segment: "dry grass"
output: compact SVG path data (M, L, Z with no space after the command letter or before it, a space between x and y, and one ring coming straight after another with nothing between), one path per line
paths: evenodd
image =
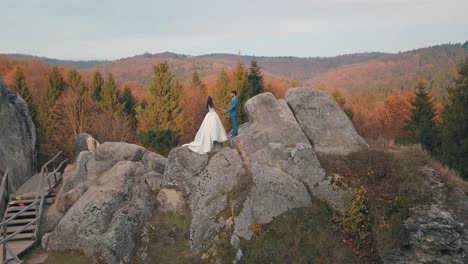
M372 235L375 245L379 251L380 255L390 253L407 243L403 228L403 222L408 216L409 208L421 205L430 204L433 200L432 190L426 176L420 169L427 167L434 169L438 178L447 184L449 191L456 187L467 193L468 183L462 180L457 174L443 166L437 161L431 158L429 154L421 149L418 145L403 146L395 145L390 148L380 146L376 144L369 149L344 156L321 155L319 158L323 166L330 175L337 173L344 177L348 184L354 188L362 186L367 189L368 206L370 210Z
M250 241L243 241L241 246L244 256L241 263L296 263L300 264L313 263L360 263L358 259L349 247L341 241L339 234L335 229L333 223L330 221L333 215L333 211L322 202L315 199L310 207L294 209L277 217L269 224L263 226L263 230Z

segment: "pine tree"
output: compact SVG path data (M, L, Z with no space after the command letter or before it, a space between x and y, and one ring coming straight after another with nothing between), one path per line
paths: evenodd
M31 92L30 94L29 88L27 84L26 77L22 70L18 67L16 71L12 85L10 86L12 92L20 96L25 100L28 105L29 110L32 116L35 112L33 108L32 101Z
M93 98L94 100L99 102L101 99L101 93L102 87L104 83L104 80L100 72L98 71L97 70L94 74L93 79L91 86L91 90L93 95Z
M233 79L234 83L233 90L237 91L239 95L238 100L239 98L239 118L242 123L247 121L247 116L244 107L245 104L252 94L249 83L248 78L248 72L244 65L239 60L236 67L233 73Z
M230 91L230 82L229 77L225 70L223 68L217 78L214 100L215 104L223 109L227 109L229 106L231 100ZM229 116L228 115L227 115L220 116L221 120L227 132L231 129L231 124L229 120Z
M42 94L40 102L39 115L39 121L44 133L46 129L47 130L49 118L52 110L57 100L66 87L66 84L62 75L59 71L58 67L54 66L48 75L47 82L45 89Z
M103 110L114 112L122 112L123 108L121 104L119 102L119 93L118 88L112 75L113 74L109 74L105 82L102 87L101 94L101 99L100 103Z
M81 76L75 69L74 69L69 72L69 87L80 94L84 94L86 92L86 88Z
M249 85L251 90L251 94L250 97L252 97L264 92L265 88L263 78L260 67L258 66L257 61L253 59L250 66L249 71L248 77Z
M459 65L458 75L459 74L454 87L449 90L448 100L442 113L441 157L444 162L460 172L465 179L468 179L468 60L466 60Z
M125 88L122 94L119 98L119 102L123 107L123 112L127 115L134 117L135 117L136 113L135 106L136 108L136 102L134 97L129 87L125 87Z
M409 131L411 140L422 145L427 151L434 151L439 146L438 131L437 124L435 120L436 113L432 96L426 91L426 87L423 83L419 83L416 90L415 98L411 102L411 112L408 120L407 120L405 128Z
M181 105L182 94L181 87L171 71L167 62L163 62L154 66L153 69L154 76L150 90L150 97L145 108L137 108L138 131L140 136L140 141L147 147L161 152L176 145L183 127L184 118L183 117ZM166 136L171 138L166 138Z

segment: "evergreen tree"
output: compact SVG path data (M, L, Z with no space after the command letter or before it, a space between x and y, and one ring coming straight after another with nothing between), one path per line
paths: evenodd
M62 75L59 71L58 67L54 66L48 75L47 82L46 86L42 94L40 102L39 115L39 121L44 133L46 129L47 130L49 118L52 110L57 100L66 87L66 84Z
M123 112L127 115L134 117L135 117L136 113L135 106L136 108L136 102L134 97L129 87L125 87L125 88L122 94L119 99L120 104L123 106Z
M229 85L230 81L228 75L224 69L223 68L218 76L216 84L216 88L214 98L215 104L223 109L227 109L229 106L231 99L230 92L231 90ZM220 116L221 120L227 132L231 129L231 124L229 120L229 116L228 115L227 115Z
M33 115L35 111L34 111L32 103L32 99L31 94L28 87L25 74L23 72L20 68L17 68L16 71L13 82L11 86L11 91L16 94L20 96L25 100L28 105L29 110L32 116Z
M102 87L104 83L104 80L100 72L98 71L97 70L94 74L93 79L91 86L91 90L93 95L93 98L94 100L99 102L101 99L101 93Z
M468 41L465 41L463 45L462 46L463 48L468 49Z
M233 73L233 79L234 83L233 90L237 91L239 95L238 100L239 98L239 118L242 123L247 121L247 116L245 112L244 106L246 102L252 95L252 91L250 88L248 77L248 72L244 65L239 60L236 67Z
M426 87L423 83L419 83L416 90L415 98L411 102L411 112L409 118L406 122L405 128L410 132L410 138L413 142L421 144L425 149L432 152L439 146L438 132L437 125L435 121L435 117L436 115L432 96L426 91Z
M153 71L154 75L150 89L150 97L145 108L138 108L137 113L138 129L140 136L140 141L147 147L161 152L165 149L173 147L179 142L173 139L179 139L183 126L183 117L181 105L182 94L181 87L171 71L167 62L163 62L154 66ZM159 142L155 145L147 142ZM163 147L158 143L167 144ZM170 140L164 137L170 136Z
M84 83L80 74L74 69L69 72L69 87L80 94L82 94L84 93L86 89Z
M251 94L250 97L252 97L264 92L265 91L264 82L260 67L258 66L257 61L253 59L250 66L249 71L248 77L249 85L251 90Z
M442 113L442 118L441 157L445 163L459 171L465 179L468 179L468 60L466 60L459 65L459 75L454 87L449 90L448 100Z
M118 88L112 75L113 74L109 74L108 77L102 87L101 94L101 99L100 103L102 108L107 111L116 112L121 112L123 109L122 105L119 102L119 93Z

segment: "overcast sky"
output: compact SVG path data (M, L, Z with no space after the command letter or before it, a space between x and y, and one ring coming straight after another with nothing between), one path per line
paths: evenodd
M341 54L371 51L395 52L444 43L465 42L468 38L467 0L269 0L238 0L234 1L212 0L194 0L190 1L172 0L107 0L0 0L0 53L23 53L63 59L113 59L141 54L145 52L155 53L167 51L195 55L214 53L238 53L261 56L333 56Z

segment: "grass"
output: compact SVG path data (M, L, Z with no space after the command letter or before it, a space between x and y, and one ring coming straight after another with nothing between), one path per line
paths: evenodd
M430 204L433 200L432 192L425 175L420 170L427 166L435 170L440 179L446 183L449 188L457 187L468 193L468 183L464 181L453 172L434 160L418 146L396 146L390 149L375 149L365 150L344 156L320 155L319 160L329 175L336 173L343 176L348 185L356 189L362 186L367 190L367 201L370 212L370 218L373 242L381 256L392 252L407 242L403 229L403 221L408 217L409 209L416 206Z
M43 263L44 264L65 264L63 263L72 264L85 264L92 263L90 259L86 257L82 254L78 252L72 251L66 251L62 252L52 251L47 252L43 250L40 246L39 246L34 249L26 254L23 258L25 264L32 263L38 263L34 261L35 257L46 253L47 257Z
M189 208L186 208L178 212L163 212L159 211L155 213L153 218L151 221L151 227L149 231L149 244L146 252L147 256L145 260L139 259L139 257L135 257L132 262L136 264L141 263L171 263L175 264L190 263L194 264L199 263L199 257L192 254L191 252L189 243L190 239L190 229L191 217Z
M310 207L300 208L291 210L277 217L269 224L263 226L263 230L250 241L242 241L241 245L244 256L243 263L337 263L359 263L354 254L341 240L339 234L335 229L331 220L333 216L333 211L322 202L315 199Z

